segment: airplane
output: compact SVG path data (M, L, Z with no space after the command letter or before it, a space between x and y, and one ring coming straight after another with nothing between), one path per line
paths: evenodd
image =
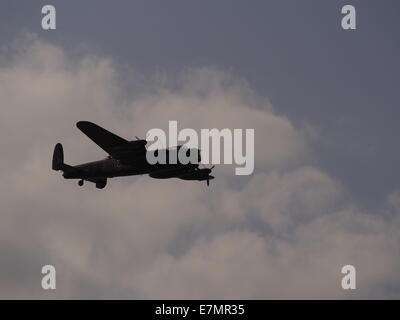
M146 156L147 152L158 152L161 150L149 151L145 148L147 141L136 138L136 140L128 141L93 123L88 121L80 121L75 124L79 129L101 148L109 154L105 159L73 166L64 163L64 153L62 143L57 143L54 149L52 163L52 169L56 171L62 171L64 179L79 179L78 185L83 186L85 180L94 183L97 189L103 189L107 184L107 179L116 177L147 174L151 177L157 179L178 178L184 180L206 181L208 187L210 180L215 179L210 174L214 166L210 168L198 168L201 158L199 149L189 149L188 147L186 152L196 152L198 163L193 163L183 164L178 160L176 164L159 164L161 163L152 164L148 163ZM166 149L162 149L168 159L171 152L177 152L182 146Z

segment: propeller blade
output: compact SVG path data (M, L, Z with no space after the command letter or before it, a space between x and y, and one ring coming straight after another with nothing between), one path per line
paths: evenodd
M207 177L207 186L209 186L209 179Z

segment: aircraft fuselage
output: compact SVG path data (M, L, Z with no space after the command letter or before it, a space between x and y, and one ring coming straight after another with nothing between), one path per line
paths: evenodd
M109 178L135 175L165 173L165 178L187 173L198 167L198 164L189 164L185 165L181 164L156 164L152 165L148 163L144 156L143 159L135 159L138 161L125 162L112 158L86 163L74 166L72 167L79 170L69 172L67 171L63 173L64 178L69 179L103 178Z

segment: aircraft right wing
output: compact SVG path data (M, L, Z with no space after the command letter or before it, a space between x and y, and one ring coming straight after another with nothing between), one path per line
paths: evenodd
M125 160L133 157L139 155L144 155L146 152L145 146L148 142L145 140L128 141L95 124L87 121L80 121L76 124L79 129L101 148L107 152L111 156L116 159Z

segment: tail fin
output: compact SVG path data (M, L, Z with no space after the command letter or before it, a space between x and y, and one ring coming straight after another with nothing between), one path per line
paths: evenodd
M64 166L64 157L63 148L61 144L59 142L55 147L54 149L52 163L52 169L57 171L62 170L62 169Z

